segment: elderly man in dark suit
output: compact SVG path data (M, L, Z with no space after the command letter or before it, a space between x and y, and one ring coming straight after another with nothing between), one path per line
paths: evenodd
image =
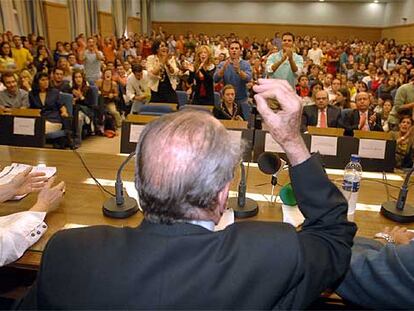
M332 127L337 128L340 119L341 113L340 109L334 106L328 105L329 101L329 96L327 91L322 90L317 92L315 96L316 101L315 105L305 106L302 113L301 131L306 132L308 126L314 126L323 128Z
M355 99L357 108L350 111L340 120L340 127L343 127L345 130L344 134L348 136L353 136L353 130L376 131L383 131L381 123L381 118L380 114L369 110L370 99L369 98L369 94L365 92L361 92L357 94Z
M311 157L299 132L301 107L299 99L286 80L259 80L260 84L254 87L257 106L274 139L283 147L291 164L290 175L298 204L306 218L299 232L292 225L274 222L237 222L218 232L213 231L225 209L234 168L238 166L242 152L240 141L234 141L221 123L207 112L188 110L163 116L147 125L141 134L137 145L136 164L136 186L145 218L137 228L118 228L103 226L60 231L52 238L45 249L37 283L20 307L34 309L177 309L304 309L327 288L334 286L348 268L356 225L346 220L347 201L327 176L316 154ZM275 114L267 105L267 99L277 99L283 110Z

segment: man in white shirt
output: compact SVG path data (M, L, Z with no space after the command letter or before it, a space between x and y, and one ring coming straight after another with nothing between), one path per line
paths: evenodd
M47 229L44 219L47 213L53 211L58 208L63 196L65 189L65 184L63 181L53 187L54 177L47 181L43 173L30 173L31 169L30 167L23 172L19 174L8 183L0 186L0 203L8 200L17 195L21 195L36 191L40 191L36 202L30 210L0 217L0 266L13 262L22 256L25 250L38 241L43 234Z
M318 42L314 41L312 44L312 50L311 48L308 52L308 58L312 60L314 64L319 65L320 65L321 58L323 57L323 53L321 49L318 46Z
M132 73L127 77L126 93L127 101L132 103L131 109L131 113L137 114L140 112L140 108L149 101L151 96L151 92L148 83L148 75L146 70L143 70L143 67L139 64L135 64L132 68Z

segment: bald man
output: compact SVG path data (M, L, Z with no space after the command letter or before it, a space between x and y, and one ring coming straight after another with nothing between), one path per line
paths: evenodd
M374 131L383 131L381 123L381 117L379 113L375 113L371 110L369 108L370 101L368 93L364 92L356 93L356 97L355 99L357 108L350 111L340 120L340 127L344 128L345 130L344 134L348 136L353 136L353 130Z

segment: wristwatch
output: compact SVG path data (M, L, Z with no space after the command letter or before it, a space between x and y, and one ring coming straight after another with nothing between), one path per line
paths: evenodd
M382 232L379 232L374 235L375 238L379 238L383 239L388 243L390 243L395 244L395 240L394 239L390 234Z

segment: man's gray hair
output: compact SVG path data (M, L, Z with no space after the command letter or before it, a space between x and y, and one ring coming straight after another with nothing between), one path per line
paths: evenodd
M230 135L221 123L207 112L191 110L184 110L176 113L165 115L147 125L142 132L137 145L135 181L140 200L140 204L147 220L160 223L168 223L188 219L194 219L198 209L214 210L217 205L218 194L233 177L234 169L241 159L241 141L232 141Z

